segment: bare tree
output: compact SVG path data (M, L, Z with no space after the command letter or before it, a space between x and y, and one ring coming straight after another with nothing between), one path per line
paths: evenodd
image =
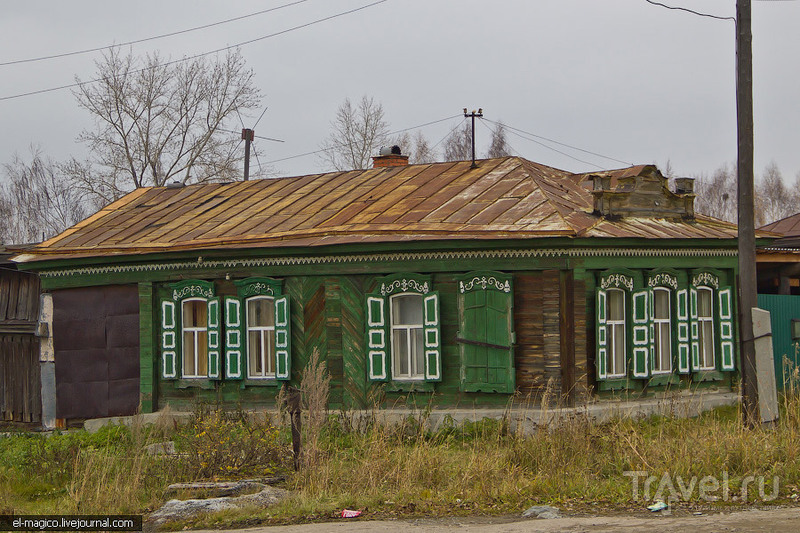
M781 172L776 163L773 161L768 164L755 188L755 223L757 227L776 221L796 213L798 209L798 191L791 189L785 185Z
M239 141L238 136L225 131L228 121L239 113L257 108L261 94L254 84L254 74L237 50L212 63L204 58L170 62L156 54L138 57L114 49L97 62L97 81L82 82L74 93L79 105L95 118L95 128L81 132L79 140L87 144L92 154L89 164L73 161L66 167L75 171L74 178L79 185L92 195L107 203L138 187L163 185L171 181L186 183L236 179L239 175L239 158L234 149Z
M377 153L382 145L388 142L388 124L384 118L384 111L382 105L371 97L365 95L354 105L348 97L338 108L334 119L331 123L332 131L328 137L321 145L323 163L328 166L340 171L369 168L371 164L371 157Z
M696 197L695 210L699 213L731 222L737 222L738 204L736 174L735 166L726 164L717 169L710 177L704 175L696 176L695 189Z
M444 161L456 161L471 160L472 156L471 150L472 148L472 133L470 124L465 121L463 127L453 130L444 142Z
M417 131L412 135L405 131L391 143L400 146L403 154L408 155L410 164L427 164L436 162L437 158L435 150L431 146L428 140L421 131Z
M16 153L11 163L4 164L4 173L7 180L0 189L0 239L5 243L19 243L37 242L41 239L54 236L88 216L89 210L84 201L83 193L71 184L57 164L44 157L40 149L32 147L30 161L25 160Z
M501 121L496 123L494 128L492 131L490 146L487 153L487 158L497 158L511 155L511 150L507 143L506 136L505 125Z

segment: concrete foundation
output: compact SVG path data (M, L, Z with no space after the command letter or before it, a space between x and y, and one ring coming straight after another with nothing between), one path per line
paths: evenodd
M597 423L604 423L616 418L644 418L655 415L683 417L693 417L717 407L737 405L740 399L737 392L712 392L702 393L678 392L655 398L633 400L607 400L576 407L515 406L507 408L466 409L460 408L447 408L431 410L397 408L342 411L338 414L352 418L355 427L359 427L359 423L374 420L383 424L397 424L411 417L424 422L427 428L435 431L446 424L452 423L458 425L466 421L479 421L485 419L508 420L511 430L525 434L543 426L566 420L584 417L588 420ZM108 424L164 424L175 425L188 422L192 416L191 412L162 412L142 414L131 417L117 417L87 420L83 426L91 433ZM264 417L264 412L253 412L252 416L257 419Z

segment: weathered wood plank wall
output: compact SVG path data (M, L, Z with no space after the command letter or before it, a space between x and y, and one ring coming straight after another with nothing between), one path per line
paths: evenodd
M0 419L27 422L38 422L41 418L41 396L39 350L39 341L35 334L39 311L39 277L33 274L4 268L0 272Z
M41 421L41 396L39 350L39 340L32 335L18 334L20 335L0 335L0 414L3 421L36 422Z

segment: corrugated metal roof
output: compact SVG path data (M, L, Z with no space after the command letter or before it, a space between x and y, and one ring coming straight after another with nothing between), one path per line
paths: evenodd
M138 189L61 234L29 250L27 260L203 249L304 246L432 240L517 239L563 236L578 237L668 239L735 239L737 226L699 215L694 222L640 217L610 221L592 214L592 196L587 187L586 175L574 174L515 157L480 160L477 169L468 161L405 166L228 183ZM642 166L612 172L614 178L637 174Z

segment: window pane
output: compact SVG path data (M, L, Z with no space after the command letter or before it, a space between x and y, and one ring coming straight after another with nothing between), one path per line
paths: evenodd
M710 318L712 315L712 291L708 289L698 289L698 316L701 318L706 317Z
M394 374L398 376L409 376L409 350L407 334L407 330L403 329L398 329L393 331L392 348Z
M613 344L612 344L614 351L611 370L613 374L623 374L625 371L625 345L624 324L614 324L611 329L613 333Z
M669 319L670 313L669 291L656 289L653 293L654 297L654 311L655 315L654 318L659 319Z
M608 304L608 320L624 320L624 293L620 290L613 289L607 292Z
M183 302L183 327L207 327L207 302L203 300L191 300Z
M424 337L422 328L417 328L410 331L413 345L412 352L412 374L415 376L420 376L424 375L425 368L424 363Z
M709 368L714 366L713 328L713 324L709 321L701 323L702 339L703 358L702 363L703 367Z
M195 363L195 336L193 331L183 331L183 375L190 376L197 375Z
M261 341L261 332L257 330L248 332L248 345L249 375L258 377L263 376L264 372L263 363L263 353Z
M423 321L423 297L420 295L398 295L391 298L392 306L392 325L421 325Z
M669 323L662 323L658 325L659 331L657 332L658 344L657 348L659 371L667 371L671 370L671 332Z
M257 327L274 326L274 304L272 298L254 298L247 301L247 315L248 327Z

